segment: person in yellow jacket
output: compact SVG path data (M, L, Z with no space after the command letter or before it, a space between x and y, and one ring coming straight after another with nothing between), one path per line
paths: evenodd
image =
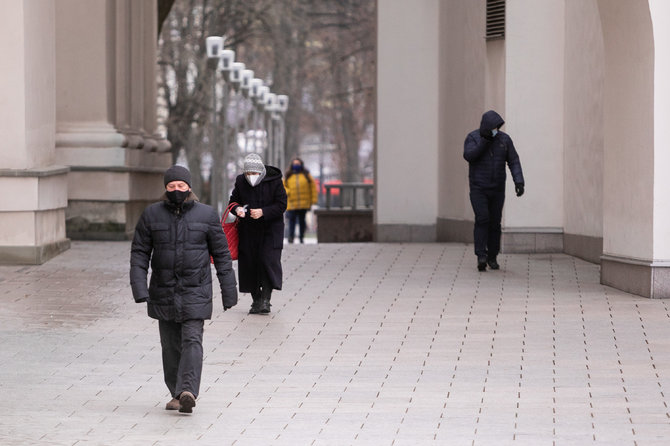
M284 184L287 195L287 215L289 222L289 228L288 239L289 243L294 243L296 222L298 223L299 229L299 239L300 243L304 243L304 236L306 228L306 214L312 205L316 204L318 199L318 194L315 182L301 159L296 157L292 161L290 166L285 175Z

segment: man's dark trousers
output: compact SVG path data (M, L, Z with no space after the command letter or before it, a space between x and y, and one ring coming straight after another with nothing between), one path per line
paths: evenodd
M202 345L204 324L204 320L188 320L181 323L170 321L159 320L159 328L162 350L163 367L165 383L174 398L178 398L182 391L189 391L196 397L198 396L202 371L203 353Z
M500 250L501 228L502 211L505 198L505 189L504 188L471 188L470 193L470 199L475 216L474 234L475 252L477 257L486 257L493 260L498 254Z

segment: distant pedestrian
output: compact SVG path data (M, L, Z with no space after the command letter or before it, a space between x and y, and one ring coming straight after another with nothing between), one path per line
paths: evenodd
M240 292L251 293L253 302L249 311L250 314L266 314L270 312L270 302L273 289L282 290L282 271L281 258L283 246L284 223L283 219L287 204L287 198L282 179L282 172L276 167L263 164L262 158L256 154L249 154L244 158L243 173L237 176L229 203L239 203L231 211L239 217L238 228L239 241L238 248L238 275Z
M224 311L237 304L236 282L226 239L216 212L212 207L200 203L191 189L191 176L189 170L175 164L164 173L165 192L160 201L146 207L137 224L131 248L130 269L130 281L135 302L147 302L148 315L158 321L162 351L164 380L173 398L166 404L166 410L178 410L185 413L191 413L199 392L203 359L202 345L204 320L212 317L212 280L210 255L213 260L221 290ZM147 275L151 267L151 278L147 288Z
M318 198L318 193L316 184L308 169L305 168L302 160L297 157L293 159L289 168L285 174L284 184L287 195L287 215L289 223L288 242L293 244L295 237L296 222L299 230L299 239L300 243L304 243L304 237L306 229L306 215L313 205L317 204Z
M464 143L464 157L469 163L470 200L475 214L474 235L475 254L477 258L477 269L485 272L487 264L493 270L499 269L497 258L500 248L502 211L505 198L506 164L508 165L515 185L515 190L518 197L523 196L525 184L520 160L510 136L499 129L505 122L497 112L490 110L483 114L479 129L468 133Z

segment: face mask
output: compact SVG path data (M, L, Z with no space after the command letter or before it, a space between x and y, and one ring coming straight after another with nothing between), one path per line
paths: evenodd
M497 129L493 129L492 132L492 136L495 137L498 132L498 130Z
M292 165L292 171L296 173L301 172L302 170L302 166L300 165Z
M167 197L170 202L178 206L182 204L188 196L190 193L190 191L185 191L175 190L173 191L167 191L166 194Z
M245 177L250 185L253 187L254 187L259 183L261 179L261 175L245 175Z

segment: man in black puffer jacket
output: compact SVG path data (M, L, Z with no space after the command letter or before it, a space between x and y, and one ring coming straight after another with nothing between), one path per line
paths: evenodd
M502 210L504 206L506 173L504 164L508 165L514 182L517 197L523 196L525 183L518 154L509 135L499 130L504 123L502 117L491 109L483 114L479 129L468 133L464 143L464 157L469 163L470 200L475 214L474 239L478 271L485 271L487 264L492 269L499 269L497 258L500 248Z
M166 404L166 409L188 413L192 412L199 390L203 358L202 344L204 320L212 317L212 279L210 257L215 266L222 296L224 311L237 304L237 286L226 239L216 212L212 207L199 203L191 188L191 175L187 168L176 165L166 171L164 177L166 191L161 201L148 206L144 211L137 224L131 248L130 269L130 282L135 302L147 302L148 316L158 320L161 343L164 375L165 382L172 395L172 400ZM147 276L150 265L152 272L148 288Z

